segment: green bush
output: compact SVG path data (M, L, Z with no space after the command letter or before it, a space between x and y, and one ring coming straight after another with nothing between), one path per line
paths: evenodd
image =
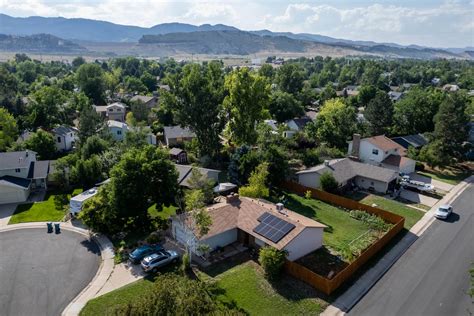
M190 257L188 253L187 252L183 255L182 260L181 269L183 273L186 273L190 268Z
M380 217L366 212L361 210L353 210L349 212L351 216L352 217L365 223L372 229L380 231L388 231L391 226L392 225L386 222Z
M311 199L312 197L312 192L309 190L308 189L305 193L305 198L307 199Z
M281 250L268 246L266 246L260 249L258 261L264 270L266 278L272 280L277 279L280 275L282 269L286 259L287 253L286 251Z
M422 163L418 161L416 161L415 169L418 171L424 171L425 169L425 165Z
M322 174L320 178L320 183L322 190L327 191L325 192L334 193L338 191L339 185L335 178L334 177L331 173L327 171Z

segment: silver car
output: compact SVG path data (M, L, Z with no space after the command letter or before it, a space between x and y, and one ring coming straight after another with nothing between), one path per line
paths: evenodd
M436 211L434 215L436 218L441 219L445 219L452 213L453 209L451 205L441 205Z
M179 255L176 251L170 250L164 250L166 251L161 251L150 255L144 258L141 262L142 269L146 272L157 272L158 268L168 265L168 264L177 262L179 259Z

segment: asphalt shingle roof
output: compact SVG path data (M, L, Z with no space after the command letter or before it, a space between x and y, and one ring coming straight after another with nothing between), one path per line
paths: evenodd
M186 127L174 126L165 126L164 129L164 134L167 139L184 138L191 138L197 136L191 130Z
M193 167L194 168L198 169L200 173L204 176L209 179L213 179L217 181L219 176L220 171L219 170L209 169L199 167L195 167L190 165L185 165L175 164L176 170L177 170L179 174L178 179L178 184L182 186L188 187L189 186L188 181L191 175L192 171Z
M359 162L346 158L342 159L334 159L329 161L329 166L322 164L309 169L298 172L297 174L311 173L315 172L321 175L328 171L332 173L337 182L343 183L357 176L360 176L371 179L384 182L391 182L398 174L393 170Z
M69 133L76 132L76 129L75 129L71 127L65 126L59 126L59 127L52 129L53 133L58 135L65 136Z
M25 168L29 167L28 155L31 153L36 154L35 152L29 151L18 151L14 152L6 152L0 153L0 169L4 169L2 170L8 169Z

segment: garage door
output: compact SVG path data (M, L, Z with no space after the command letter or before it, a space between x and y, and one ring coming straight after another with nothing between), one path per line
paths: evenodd
M0 204L13 203L23 202L27 200L29 194L29 190L11 186L9 185L0 185Z

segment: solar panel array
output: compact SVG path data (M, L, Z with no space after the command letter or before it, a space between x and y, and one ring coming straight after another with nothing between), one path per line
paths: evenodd
M290 223L271 214L267 212L263 213L257 220L261 223L255 227L253 231L258 234L270 240L275 243L277 243L292 230L295 228L295 225Z

